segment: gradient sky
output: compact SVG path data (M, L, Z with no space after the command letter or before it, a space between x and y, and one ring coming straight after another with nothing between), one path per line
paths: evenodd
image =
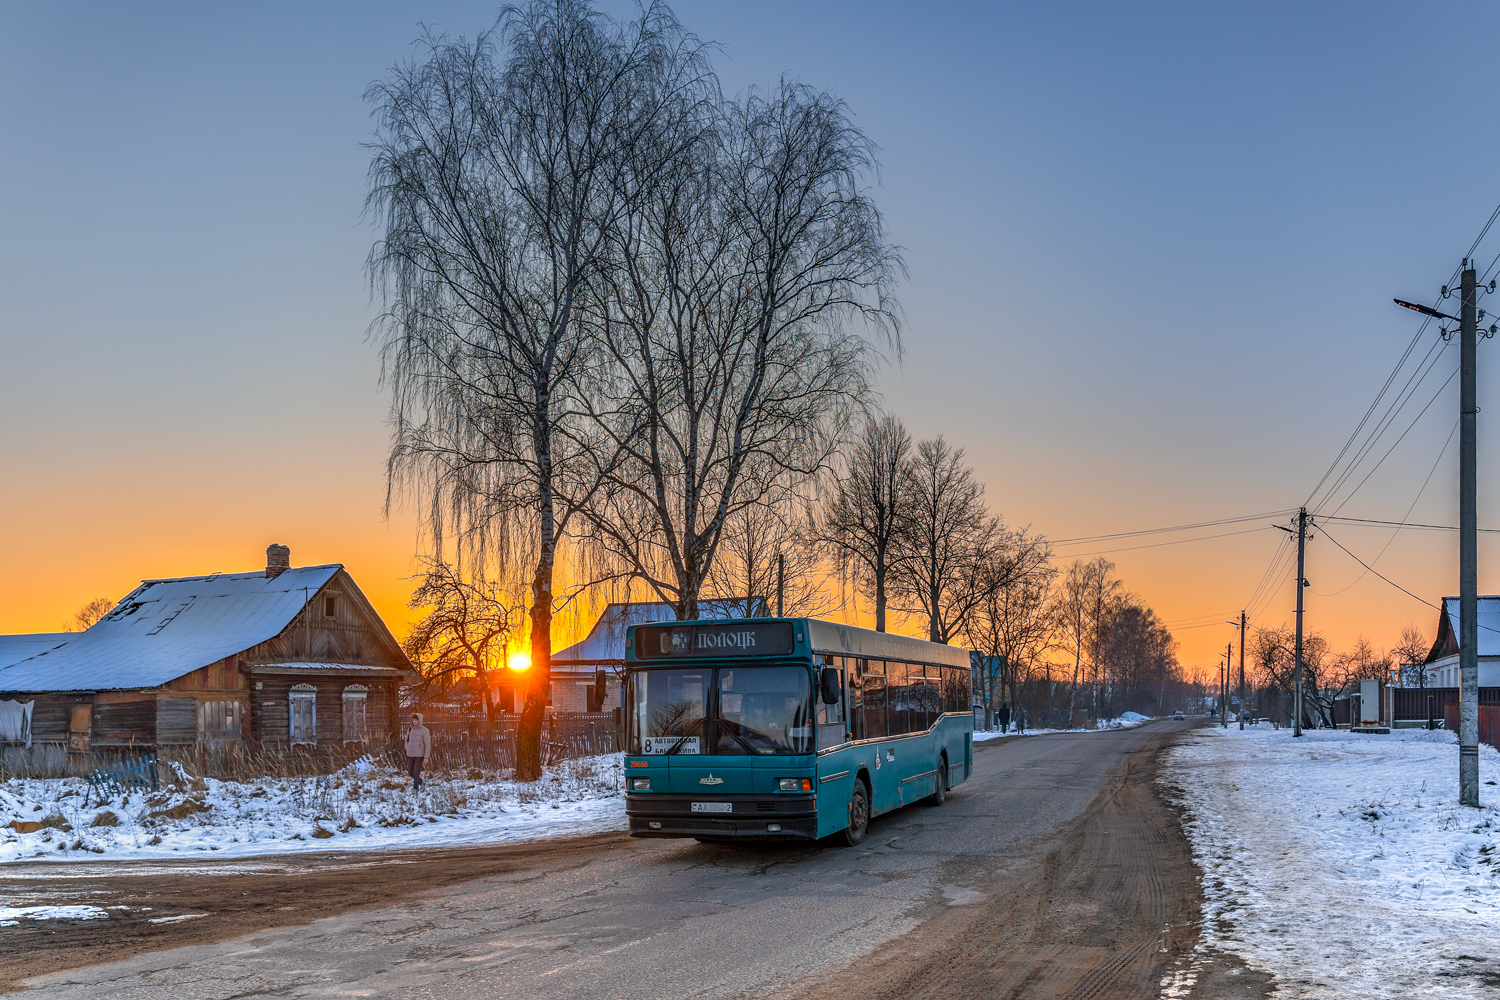
M1500 199L1493 50L1500 9L1488 4L906 4L763 2L675 4L688 28L723 45L718 70L731 92L788 75L840 94L884 153L879 200L910 267L904 361L881 375L886 402L918 436L942 434L968 451L998 512L1058 539L1290 509L1306 500L1417 329L1391 296L1432 301ZM295 564L342 561L400 633L417 530L409 506L384 516L385 403L366 329L373 312L361 266L375 232L361 214L370 122L361 94L427 26L468 35L493 21L493 3L120 5L35 2L0 5L0 421L0 631L55 630L89 598L123 596L140 578L258 568L269 541L290 544ZM1248 535L1111 553L1124 579L1173 623L1224 620L1247 604L1281 538L1262 522ZM1309 624L1342 646L1360 634L1385 647L1410 620L1432 635L1437 613L1371 575L1322 537L1309 546ZM1344 515L1399 520L1413 501L1457 419L1455 381L1345 507ZM1376 568L1430 602L1456 590L1456 536L1410 530L1394 540ZM1480 351L1480 524L1500 526L1500 455L1488 413L1500 413L1490 343ZM1416 521L1456 523L1456 439L1411 514ZM1178 631L1185 664L1211 663L1232 630L1219 626ZM1338 541L1371 560L1391 536L1371 528L1334 527ZM1480 589L1500 590L1500 544L1481 542ZM1292 590L1287 572L1258 621L1289 621ZM1081 553L1168 540L1158 537L1067 548ZM1393 442L1431 393L1425 391L1385 439ZM1479 248L1481 268L1500 250L1500 231Z

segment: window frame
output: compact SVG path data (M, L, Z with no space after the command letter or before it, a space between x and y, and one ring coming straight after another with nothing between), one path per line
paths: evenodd
M317 688L311 684L300 683L291 686L288 691L288 737L290 745L317 745ZM295 706L299 703L306 703L309 707L309 716L311 729L310 738L300 738L297 729L297 710Z

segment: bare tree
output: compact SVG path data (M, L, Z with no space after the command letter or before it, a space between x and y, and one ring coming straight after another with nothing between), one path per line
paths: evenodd
M1019 685L1036 670L1038 663L1056 643L1057 630L1051 594L1057 571L1050 563L1051 549L1044 538L1024 530L1007 533L1003 541L988 556L982 579L982 600L965 625L965 636L972 647L995 658L981 676L980 694L988 717L996 700L1019 702Z
M984 487L963 460L963 449L953 449L942 437L919 443L909 467L910 524L908 556L897 564L894 580L907 612L927 618L929 641L947 643L963 632L969 618L984 598L990 568L1005 540L1001 520L990 514L984 500Z
M1114 564L1101 556L1089 562L1075 560L1064 573L1058 592L1057 614L1061 625L1061 636L1075 660L1069 696L1069 726L1077 707L1077 693L1085 657L1089 662L1092 679L1092 706L1097 720L1098 653L1110 600L1121 585L1112 575Z
M1426 662L1430 653L1432 644L1414 623L1408 622L1402 629L1398 643L1391 648L1390 653L1400 674L1398 682L1404 686L1413 683L1419 688L1424 688L1427 677Z
M488 718L493 719L498 709L491 672L504 666L494 661L502 654L513 627L516 611L497 584L484 578L467 579L452 565L442 561L429 559L409 602L411 609L423 611L402 646L422 672L424 688L443 690L451 686L460 676L473 674Z
M71 622L65 626L65 631L85 631L115 608L116 601L103 597L89 601L76 611Z
M749 509L790 504L808 479L827 470L851 415L867 398L870 345L849 326L857 320L895 339L899 329L891 290L901 262L863 185L874 168L874 146L855 128L842 102L802 86L784 83L774 91L716 105L711 120L688 122L662 142L677 152L668 172L657 155L644 158L651 177L639 209L621 229L593 323L610 364L613 390L595 401L597 421L627 458L610 474L607 501L592 506L591 541L619 567L675 606L679 618L696 618L699 594L710 577L726 523Z
M371 251L368 270L387 307L379 322L395 431L390 466L391 488L414 487L425 499L428 528L440 559L444 536L457 532L479 563L493 553L502 569L523 560L529 564L532 669L517 744L517 777L533 781L541 774L540 733L549 678L554 577L560 544L610 465L611 448L579 420L579 391L593 362L592 342L578 320L619 217L629 209L633 189L623 180L627 157L681 92L698 86L703 70L698 43L684 34L665 7L653 5L629 25L612 23L580 0L535 0L524 8L506 7L495 28L472 41L424 37L422 58L399 65L366 92L378 120L367 209L382 220L384 235Z
M870 417L844 456L840 473L834 478L829 499L823 506L817 523L819 541L831 555L840 575L851 578L858 592L873 604L876 631L886 631L890 581L895 567L909 552L908 536L911 526L909 461L911 454L910 436L898 418L888 414Z
M724 526L719 547L706 587L715 599L739 602L733 611L747 618L772 614L815 617L825 614L838 604L828 589L815 545L809 542L805 524L797 510L781 506L748 506L731 517ZM778 585L782 596L778 605Z

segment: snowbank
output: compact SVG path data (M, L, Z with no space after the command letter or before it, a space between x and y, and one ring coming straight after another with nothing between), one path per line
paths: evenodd
M1454 733L1399 729L1386 736L1315 730L1295 740L1289 730L1198 729L1169 753L1163 779L1185 807L1184 825L1201 871L1205 903L1202 948L1218 948L1239 955L1250 967L1274 975L1279 998L1399 997L1472 998L1493 989L1500 972L1500 756L1493 748L1481 747L1481 810L1457 804L1457 747Z
M1087 729L1028 729L1023 733L1017 733L1013 726L1010 732L974 730L973 737L975 743L1003 737L1030 736L1063 733L1087 733L1128 729L1154 720L1132 712L1126 712L1116 719L1106 721L1097 728Z
M304 851L393 848L499 842L626 829L619 753L558 763L537 784L522 784L478 771L431 774L420 793L412 793L407 775L361 760L328 777L262 778L245 782L175 779L173 785L155 794L136 792L84 808L87 784L82 779L16 779L0 783L0 863L34 859L85 860L179 857L196 852L216 852L221 857Z

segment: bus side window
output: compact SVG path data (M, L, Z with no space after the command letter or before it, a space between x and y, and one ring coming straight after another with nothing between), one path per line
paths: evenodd
M862 685L866 661L858 658L846 658L849 720L849 730L854 740L866 739Z
M844 705L845 675L845 663L844 658L833 656L819 656L818 661L818 724L838 724L842 730L845 719ZM832 670L838 680L838 698L833 704L827 703L823 697L823 675L824 670Z
M879 660L866 660L860 683L862 706L861 716L864 724L865 738L878 738L887 736L889 732L887 725L887 694L884 662Z
M911 692L908 682L908 675L911 669L907 664L887 661L886 666L887 701L888 706L889 732L893 737L913 732L911 714Z

